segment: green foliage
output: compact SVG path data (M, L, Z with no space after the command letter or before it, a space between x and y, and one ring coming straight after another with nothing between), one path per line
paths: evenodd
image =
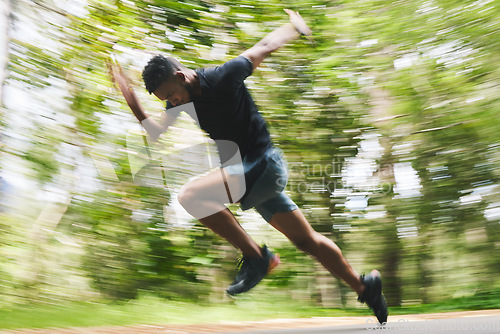
M87 300L99 296L114 300L134 299L145 291L171 299L192 299L205 302L220 302L223 286L232 280L236 252L198 223L178 221L165 211L175 195L175 186L159 178L160 161L146 160L137 175L131 166L130 156L142 158L145 154L125 141L125 133L135 131L133 116L107 77L105 59L113 53L133 79L141 101L152 114L164 108L145 93L139 78L142 67L151 54L164 53L177 57L190 68L218 65L252 46L274 28L288 21L282 7L299 10L314 31L315 45L302 39L277 51L246 81L270 128L274 142L282 148L289 161L290 177L287 190L316 229L336 242L361 273L378 267L386 279L385 288L390 305L415 304L446 300L462 292L477 291L476 297L486 295L498 285L500 228L498 223L500 134L497 123L500 40L499 6L446 0L393 1L239 1L100 1L75 2L75 9L53 1L13 1L6 82L2 83L20 101L5 103L2 115L2 169L36 181L39 189L22 193L19 203L0 215L0 256L9 260L0 262L0 274L9 281L0 291L9 301L50 302L72 299ZM283 267L264 287L290 295L296 291L309 296L312 305L326 302L316 282L322 274L312 260L275 235L269 243L282 255ZM334 285L337 305L349 305L352 295L342 286ZM48 201L63 207L63 217L40 215ZM190 177L195 169L167 175L167 181ZM469 298L462 305L489 307L496 297L483 304ZM186 138L170 138L164 142L168 150ZM256 237L267 239L271 232L260 230ZM406 184L414 172L417 185ZM367 206L355 207L356 201L366 201ZM406 175L395 171L405 165Z

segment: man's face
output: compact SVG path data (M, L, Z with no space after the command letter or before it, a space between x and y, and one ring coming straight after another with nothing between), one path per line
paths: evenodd
M167 100L174 106L185 104L191 102L191 96L189 83L187 83L185 77L181 72L177 72L174 78L168 81L164 81L153 93L157 98L163 101Z

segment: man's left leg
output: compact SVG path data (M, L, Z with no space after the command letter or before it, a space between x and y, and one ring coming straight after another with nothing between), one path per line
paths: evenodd
M178 196L180 204L192 215L214 232L242 251L243 255L240 269L235 279L227 289L228 294L233 295L248 291L261 281L264 276L279 263L279 258L273 254L265 247L261 248L244 230L231 212L224 204L229 202L228 193L232 192L232 200L238 200L244 192L241 188L242 184L240 177L226 174L225 170L218 170L190 182L181 189Z
M261 249L257 244L246 232L239 223L231 212L224 204L229 202L225 182L232 191L233 197L237 200L242 192L241 188L241 181L237 176L223 175L224 170L217 170L190 182L183 186L178 196L179 202L186 210L204 225L223 238L236 248L242 251L243 255L249 257L261 257Z

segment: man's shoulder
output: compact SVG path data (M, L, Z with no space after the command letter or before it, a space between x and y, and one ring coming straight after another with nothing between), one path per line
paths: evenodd
M218 78L230 79L234 77L239 78L243 75L245 77L251 74L253 69L253 65L250 59L246 57L240 55L220 65L215 66L211 67L204 67L197 70L197 72L201 73L207 77L211 77L212 76Z
M222 65L219 68L229 72L231 71L242 72L246 73L247 76L251 74L253 70L253 64L251 60L244 56L240 55L226 62Z
M219 72L218 74L217 67L206 67L195 70L200 80L200 84L203 92L211 91L212 94L214 89L218 89L223 81Z

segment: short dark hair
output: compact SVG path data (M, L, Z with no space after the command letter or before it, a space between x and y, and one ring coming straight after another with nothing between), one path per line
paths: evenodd
M142 76L147 90L150 94L156 90L164 81L167 81L173 78L175 72L183 67L175 58L169 57L165 57L162 55L157 55L150 59L142 72Z

